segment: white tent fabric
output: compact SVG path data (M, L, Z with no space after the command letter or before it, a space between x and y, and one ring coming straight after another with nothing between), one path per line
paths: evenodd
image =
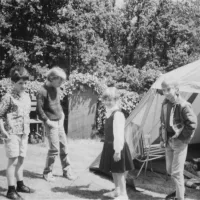
M176 78L179 82L179 88L183 97L187 100L191 101L194 111L198 118L198 122L200 122L200 60L196 61L187 65L174 70L168 73L164 74L155 82L147 93L143 98L136 108L131 114L126 121L126 126L125 137L131 151L133 159L136 155L136 154L140 154L141 147L140 142L141 136L143 137L143 141L145 144L145 146L154 143L158 143L159 132L161 107L164 97L157 92L158 89L161 89L161 85L162 81L166 76L171 76L169 77ZM190 143L200 143L200 123L199 123L194 137ZM197 94L194 97L194 93L199 93Z
M194 62L184 66L176 69L172 71L162 75L152 86L151 88L154 89L161 89L161 83L166 76L173 77L171 78L176 78L179 82L179 87L180 91L188 92L193 93L200 93L200 60Z

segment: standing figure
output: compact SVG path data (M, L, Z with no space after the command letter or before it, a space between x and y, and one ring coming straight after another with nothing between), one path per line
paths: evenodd
M126 188L126 176L128 171L133 169L133 163L128 145L125 141L124 131L125 127L125 119L124 115L121 111L119 105L119 95L117 89L114 87L108 87L105 91L102 97L104 103L106 108L106 119L104 127L105 141L102 153L99 167L101 171L107 172L111 172L112 174L115 186L115 190L104 194L105 197L118 199L119 200L127 200L128 198Z
M28 72L25 68L21 67L15 67L11 69L10 74L12 87L11 91L6 94L2 99L0 103L0 127L1 133L4 137L4 141L5 145L6 155L8 158L8 164L6 173L8 184L8 191L6 196L10 199L20 200L24 199L17 192L29 193L33 193L34 190L24 185L23 178L23 173L24 159L26 155L27 150L28 136L30 132L30 119L29 115L31 110L31 101L29 95L25 91L26 87L26 83L29 78ZM17 181L17 187L15 188L16 184L15 177Z
M67 141L66 134L64 128L64 120L65 116L60 102L60 87L62 83L66 80L66 76L65 71L58 67L52 67L47 74L47 80L44 84L39 90L37 96L37 109L39 116L44 122L45 126L45 130L48 138L49 144L49 149L46 161L46 165L43 174L44 179L51 182L55 180L55 179L52 173L54 162L55 164L55 159L60 152L60 156L63 172L63 176L69 180L73 180L76 178L72 172L70 164L70 158L69 160Z
M188 144L191 140L194 134L195 130L197 126L197 118L193 111L190 103L185 100L180 96L179 91L178 82L170 78L165 78L161 84L163 93L165 97L165 99L162 105L161 114L161 126L160 130L161 146L165 147L166 153L166 168L167 172L172 178L175 184L176 191L168 195L167 195L166 199L171 199L184 200L185 191L184 182L184 164L187 156Z

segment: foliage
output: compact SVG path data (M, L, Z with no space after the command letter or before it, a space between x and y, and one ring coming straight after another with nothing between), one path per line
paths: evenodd
M158 68L168 71L188 63L189 57L195 59L196 59L196 51L199 51L199 42L194 44L194 41L199 41L199 26L200 18L199 20L200 9L195 9L192 4L188 5L187 1L182 1L162 0L158 1L152 0L128 0L124 12L126 18L130 20L129 27L129 34L127 38L127 53L125 57L126 63L130 65L134 64L138 68L142 68L146 63L151 62L157 63Z
M1 80L0 81L0 98L8 92L10 92L12 88L12 84L13 85L10 79L9 78L5 78ZM36 94L39 88L42 84L42 82L34 81L27 81L26 89L26 93L27 92L31 94Z
M96 122L98 133L103 134L103 126L105 118L105 108L102 102L101 101L101 95L106 86L102 81L98 80L98 78L93 75L74 72L70 77L69 80L64 83L61 88L62 94L62 98L67 95L69 96L77 89L85 90L84 86L87 86L93 89L93 91L97 94L99 98L98 99L97 111ZM137 93L133 92L129 92L125 90L120 90L121 107L126 117L131 113L139 101L140 97ZM7 79L2 79L0 82L0 99L4 94L12 89L12 84L10 79L6 78ZM31 94L36 94L39 88L43 83L44 82L32 81L28 81L27 84L27 91Z
M61 95L62 99L65 95L71 95L73 91L79 88L80 89L84 89L84 85L86 85L91 88L92 88L94 92L98 95L100 95L106 86L106 85L95 76L94 75L78 73L75 71L74 73L70 75L69 80L66 81L61 87ZM9 78L5 78L1 80L0 81L0 95L1 97L7 92L11 90L12 86L11 80ZM39 88L43 83L44 82L34 81L28 81L26 87L26 91L30 93L31 94L36 94Z
M25 0L21 1L17 0L2 0L0 6L2 12L0 14L0 61L2 77L7 77L10 68L15 65L24 65L28 67L33 77L39 81L43 81L45 72L54 65L58 65L62 67L69 76L73 71L92 74L101 79L104 77L108 85L116 85L121 88L140 93L146 92L161 71L163 73L193 61L199 58L200 48L200 33L199 29L200 21L200 11L196 0L190 3L178 1L178 3L172 0L127 0L123 9L118 9L114 7L114 1L96 0L29 0Z
M40 73L39 68L48 68L58 64L64 68L69 75L72 70L76 69L80 72L93 72L96 68L96 66L103 66L107 63L106 58L108 51L108 47L105 41L95 31L94 26L100 27L101 23L106 24L107 17L103 18L112 10L110 4L103 1L90 0L86 1L82 0L30 0L18 1L2 0L0 6L2 11L0 17L1 22L0 43L0 48L2 53L1 58L1 63L3 71L7 76L10 68L15 65L23 65L27 66L35 77L36 78Z
M138 93L139 94L146 92L161 74L161 71L158 70L153 68L152 63L148 63L141 69L139 69L135 67L128 65L124 67L122 66L119 67L112 73L113 81L114 79L116 83L115 84L118 88L125 89L129 91L134 91Z
M85 85L89 87L98 95L99 95L102 93L106 86L103 82L104 81L99 80L95 75L92 75L88 73L84 74L80 73L77 73L77 71L74 71L70 76L68 81L67 81L63 84L61 88L63 92L63 95L70 95L72 94L74 90L79 89L84 90L84 87Z

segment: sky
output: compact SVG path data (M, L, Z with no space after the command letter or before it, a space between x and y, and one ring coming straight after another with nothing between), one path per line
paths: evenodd
M115 6L120 8L121 7L123 6L124 2L124 0L116 0L116 2Z

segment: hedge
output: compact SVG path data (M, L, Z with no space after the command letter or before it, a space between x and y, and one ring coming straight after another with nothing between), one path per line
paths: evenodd
M61 87L61 97L64 98L64 96L68 95L68 96L72 95L73 91L78 90L76 89L84 90L85 86L92 88L92 89L98 97L97 113L96 118L96 127L98 134L103 134L103 126L105 118L105 108L100 98L102 93L105 89L106 88L106 84L101 80L100 80L95 76L94 75L78 73L75 71L70 75L69 80L66 81ZM124 90L120 90L120 96L122 109L126 117L132 112L139 101L140 97L137 93ZM7 78L3 78L5 79L0 80L0 98L7 92L11 90L12 87L11 80ZM28 80L26 89L28 93L32 94L36 94L38 89L43 83L44 82L34 81L29 81Z

